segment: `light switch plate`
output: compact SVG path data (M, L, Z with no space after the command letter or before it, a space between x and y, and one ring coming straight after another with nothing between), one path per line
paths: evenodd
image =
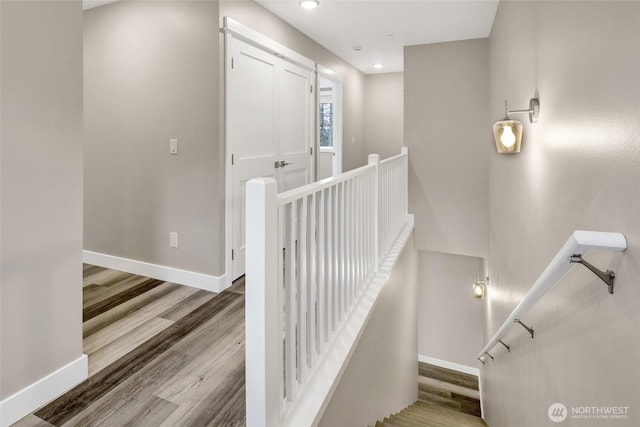
M169 153L173 155L177 155L178 153L178 140L176 139L170 139L170 149Z

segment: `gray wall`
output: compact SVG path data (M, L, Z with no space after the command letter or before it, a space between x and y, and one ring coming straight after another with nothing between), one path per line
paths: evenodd
M420 355L426 356L471 367L477 367L476 354L483 345L482 330L481 326L484 315L485 300L476 299L472 293L472 284L483 275L483 260L479 258L425 251L419 251L419 274L420 278L418 296L418 349Z
M415 233L416 245L420 252L419 287L419 351L421 355L459 364L476 367L475 356L481 343L481 328L484 302L472 299L471 284L485 273L480 270L481 258L486 258L488 251L488 164L491 141L486 139L491 133L487 111L489 90L488 39L454 42L404 47L404 138L410 154L409 187L409 208L415 215L416 228Z
M82 355L82 128L82 12L80 2L4 2L0 3L1 75L0 117L1 121L0 171L2 216L0 226L1 245L0 278L0 400L30 385Z
M486 258L488 239L488 150L490 146L487 137L492 131L487 127L488 71L488 40L481 39L464 41L404 47L405 110L404 137L410 153L409 210L415 214L417 249Z
M368 324L337 388L319 424L322 427L359 427L374 424L379 420L406 407L417 399L417 343L416 336L418 255L413 246L413 239L409 239L389 281L381 292Z
M487 337L493 334L575 229L623 232L630 246L624 254L594 252L585 257L600 268L616 270L615 294L610 296L601 282L583 267L576 267L523 319L535 327L535 341L517 328L505 340L513 347L510 354L496 349L496 359L481 369L485 411L488 424L495 427L556 425L546 417L550 403L561 402L570 410L574 406L629 406L629 420L566 420L561 426L640 426L640 343L637 336L640 329L640 258L640 92L640 3L636 2L501 2L490 39L491 83L491 121L503 116L503 99L508 99L513 108L525 108L530 97L539 91L541 107L540 121L535 125L525 124L525 138L520 155L503 156L490 149L490 270L492 281L487 317ZM491 146L491 138L487 136L483 145Z
M84 12L85 134L85 205L84 249L212 275L223 274L224 165L219 136L219 98L218 3L210 1L129 2L125 0ZM169 138L178 138L179 155L169 155ZM179 249L169 247L169 232L179 232Z
M366 149L367 153L378 153L382 159L399 154L404 142L403 128L404 124L404 73L368 74L365 81L365 99L364 108L366 125L365 129Z

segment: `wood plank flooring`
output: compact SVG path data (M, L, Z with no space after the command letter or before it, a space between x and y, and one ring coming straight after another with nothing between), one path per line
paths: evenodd
M232 287L218 294L85 264L83 294L83 348L89 359L90 377L78 386L14 424L15 427L103 426L108 427L245 426L245 390L244 279L236 281ZM482 420L470 414L478 414L477 399L477 379L420 363L420 400L400 413L379 422L377 426L460 426L487 427Z
M83 294L83 348L89 359L90 377L72 390L16 423L15 427L88 426L150 426L245 426L244 337L244 280L239 280L230 288L218 294L85 264Z
M481 411L478 378L472 375L420 362L419 365L419 391L418 398L421 400L481 418Z

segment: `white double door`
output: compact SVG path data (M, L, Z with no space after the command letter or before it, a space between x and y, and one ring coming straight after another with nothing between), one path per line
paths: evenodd
M231 165L232 193L232 275L234 280L245 273L245 228L246 182L253 177L272 177L277 180L279 193L311 182L313 178L314 108L314 96L313 92L314 72L287 61L271 53L234 38L230 45L230 63L227 68L227 136L232 157Z

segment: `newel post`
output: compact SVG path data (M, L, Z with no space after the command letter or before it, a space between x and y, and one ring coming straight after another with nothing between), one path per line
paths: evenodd
M279 356L278 319L278 288L277 284L278 246L277 241L278 219L277 182L271 178L253 178L246 184L246 280L245 299L246 369L246 417L248 427L268 427L278 425L281 395L279 378L282 374L282 360Z
M374 216L374 233L375 263L375 271L379 272L380 246L380 202L379 198L380 176L380 169L379 165L380 161L380 154L370 154L368 157L368 165L375 165L374 194L374 201L373 203L375 207L373 210Z

